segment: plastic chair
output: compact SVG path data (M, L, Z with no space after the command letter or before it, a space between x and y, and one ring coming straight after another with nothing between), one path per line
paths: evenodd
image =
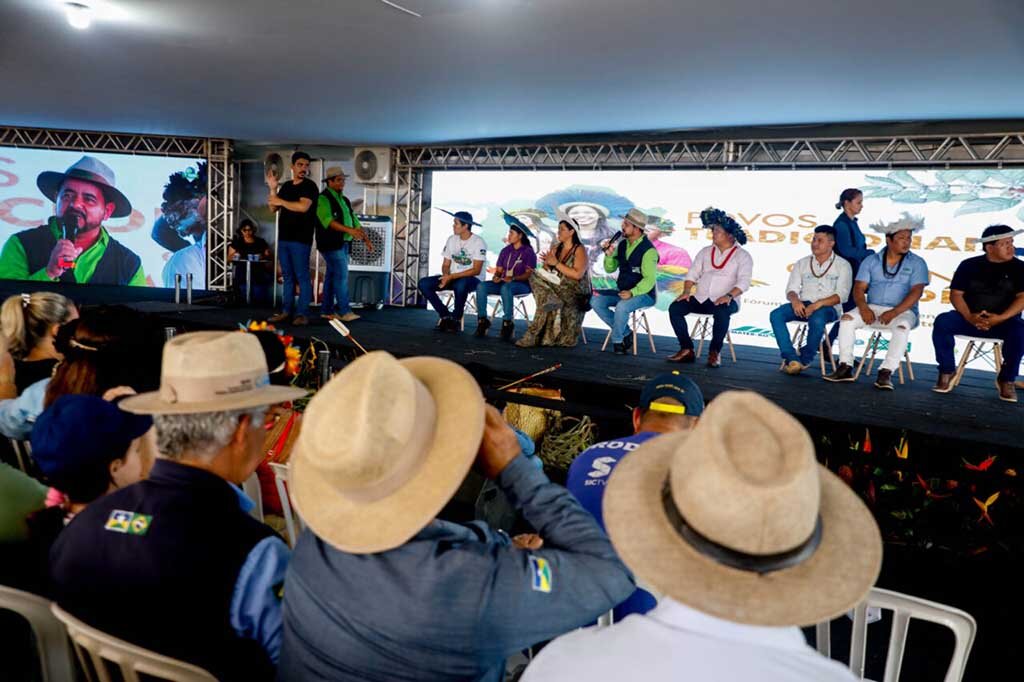
M955 638L954 651L944 679L945 682L958 682L962 679L977 628L974 618L964 611L952 607L880 588L872 588L865 600L854 609L854 621L852 630L849 668L858 679L864 679L867 642L867 611L869 607L876 607L893 612L893 621L889 641L884 674L882 682L897 682L900 675L909 623L912 617L946 626L953 631ZM816 624L817 650L826 657L831 657L830 622Z
M142 648L109 635L89 626L63 610L56 604L51 604L51 612L66 628L87 681L111 682L110 667L117 668L124 682L139 682L141 673L148 679L154 678L171 682L216 682L216 678L204 669Z
M868 365L867 370L867 374L869 377L873 369L878 347L881 341L883 330L873 329L871 335L865 348L864 354L858 364L852 379L856 380L859 377L866 361ZM910 348L909 342L897 370L900 384L904 384L904 372L903 367L905 362L910 381L915 379L909 354ZM870 354L870 360L867 358Z
M997 375L1001 371L1003 363L1002 352L1003 340L996 338L976 337L964 335L955 335L953 340L962 340L967 342L951 383L951 389L956 387L960 383L968 363L981 359L986 360L994 369ZM974 358L970 357L973 350Z
M287 464L271 462L270 466L275 476L275 486L281 503L289 545L294 548L298 538L298 534L304 529L304 525L291 503L287 488L288 472Z
M652 354L656 354L654 339L644 310L638 310L631 313L629 327L633 333L632 340L632 349L633 355L638 355L637 345L638 332L642 329L647 335ZM601 348L602 353L605 350L611 338L611 331L609 328ZM586 339L584 335L584 343L586 343Z
M513 295L513 319L515 318L515 314L519 313L523 319L529 322L530 318L528 311L525 304L525 299L532 296L532 291L524 294L517 294ZM492 319L497 319L499 312L503 312L503 304L499 296L493 307L490 315Z
M31 456L31 446L30 441L8 438L18 463L18 467L25 473L30 475L34 475L34 463Z
M695 320L691 339L695 338L698 340L698 344L695 357L700 358L705 341L711 339L713 328L713 315L697 313L690 313ZM737 358L731 336L731 331L727 331L725 340L728 345L731 357L733 362L737 363Z
M475 313L477 309L475 303L475 295L467 298L465 305L463 317L460 320L460 329L465 330L465 318L466 314ZM440 290L436 293L443 303L450 311L454 306L454 292L450 290Z
M834 372L836 364L827 340L827 334L824 334L819 344L819 356L821 375L826 376L825 358L826 354ZM791 342L795 350L799 353L806 340L808 329L807 323L798 321L791 337ZM786 362L783 360L780 365L780 370L785 368Z
M33 594L5 586L0 586L0 609L9 610L17 613L27 620L34 635L43 682L62 682L74 680L74 666L66 632L64 627L51 611L51 601Z

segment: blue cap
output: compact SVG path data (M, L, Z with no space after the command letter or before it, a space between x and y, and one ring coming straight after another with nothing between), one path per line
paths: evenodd
M658 376L647 383L642 390L638 407L645 410L650 409L657 411L697 417L702 413L704 408L704 399L701 391L697 384L677 371L673 371ZM672 405L652 404L660 398L671 398L679 402L681 406Z
M453 217L463 223L472 226L481 226L481 223L474 222L472 214L466 211L452 212L442 208L438 208L443 212Z
M62 396L40 414L32 430L31 438L32 456L40 470L52 484L60 488L59 482L82 472L90 471L97 467L107 467L110 462L124 457L132 441L147 432L153 423L151 417L132 414L122 410L115 404L95 396L74 394Z

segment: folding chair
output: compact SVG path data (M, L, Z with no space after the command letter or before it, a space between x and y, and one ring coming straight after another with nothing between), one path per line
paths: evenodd
M34 635L43 682L62 682L74 680L74 668L65 628L52 614L50 601L33 594L5 586L0 586L0 610L11 610L26 619Z
M638 332L642 329L647 335L652 354L656 354L656 351L652 333L644 310L639 310L631 312L629 327L633 333L632 338L632 349L633 355L638 355L637 344ZM609 329L601 348L602 353L605 350L611 338L611 330ZM583 340L586 344L586 338L584 334Z
M698 341L698 346L696 352L696 357L700 358L705 341L711 339L713 328L713 315L697 313L690 313L695 320L691 339L696 338ZM737 363L737 359L733 343L731 337L731 331L727 331L725 340L728 345L733 363Z

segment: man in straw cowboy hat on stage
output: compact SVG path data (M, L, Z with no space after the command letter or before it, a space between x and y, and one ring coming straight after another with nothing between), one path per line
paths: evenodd
M201 666L223 680L272 680L281 640L281 588L290 552L279 536L248 514L253 504L237 487L251 476L263 458L264 416L269 406L304 396L305 390L271 385L264 354L255 336L236 332L198 332L176 336L164 346L160 390L124 399L119 406L132 413L153 415L160 455L147 478L92 502L60 535L51 553L51 574L58 604L90 625L151 650Z
M360 239L369 251L374 250L368 234L363 230L350 201L343 193L347 176L340 166L327 167L325 181L326 186L320 194L317 206L318 228L316 232L316 243L318 251L323 255L326 265L321 313L321 317L328 319L338 318L344 322L351 322L361 318L350 308L348 278L350 253L353 240Z
M7 241L0 253L0 279L16 279L55 282L145 286L146 280L140 257L112 237L103 225L107 219L131 216L131 203L117 187L114 171L93 156L84 156L64 172L46 171L37 176L37 185L42 194L55 203L55 214L43 225L14 234Z
M798 627L828 620L847 611L862 600L879 574L882 552L881 535L869 510L843 481L816 462L811 437L794 418L761 396L747 392L725 392L711 402L693 431L654 438L618 464L605 493L604 518L615 548L640 581L662 595L658 606L646 615L630 617L612 628L592 628L568 634L547 646L526 671L525 682L553 680L756 680L760 682L854 680L849 670L808 647Z
M285 680L503 680L506 657L530 645L592 622L634 590L631 578L593 518L565 489L550 482L541 470L523 455L516 435L494 408L487 406L473 377L463 367L442 358L420 357L397 360L385 352L373 352L353 361L310 401L290 465L290 488L297 509L311 532L301 534L288 575L284 607L285 633L280 672ZM463 526L434 518L456 492L474 462L479 472L492 479L542 538L543 549L519 549L507 537L479 522Z

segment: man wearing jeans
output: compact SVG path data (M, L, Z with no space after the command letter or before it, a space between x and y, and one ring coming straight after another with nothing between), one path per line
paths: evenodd
M319 194L315 183L307 178L311 159L305 152L297 151L291 157L292 180L279 185L276 177L268 175L267 182L270 189L268 204L272 210L278 212L278 255L283 277L282 311L270 317L269 322L281 322L291 320L293 324L300 326L308 324L309 305L312 299L312 285L309 274L310 255L316 219L316 205ZM297 308L294 301L294 291L297 282L299 289L299 298Z
M372 244L360 224L352 208L351 202L342 194L347 176L339 166L332 166L327 169L324 181L327 185L318 198L316 241L318 249L325 259L326 267L321 313L321 317L328 320L338 318L347 323L360 318L350 309L348 282L349 256L352 242L355 238L363 241L369 251L373 250Z
M442 253L442 274L420 278L418 285L420 291L439 316L437 330L458 333L461 329L461 322L468 295L477 290L486 260L487 248L485 241L479 236L472 233L472 226L480 224L473 221L473 216L467 211L452 212L440 209L453 217L453 235L448 238ZM436 293L440 290L451 290L454 294L454 309L450 311Z
M842 303L848 298L852 283L852 271L849 263L834 252L836 230L831 225L821 225L815 228L811 244L812 255L802 258L794 264L787 286L787 302L771 312L770 319L775 338L785 364L784 371L790 375L797 375L810 364L817 353L826 325L837 320L842 312ZM805 343L798 356L790 339L787 322L806 321L807 327Z
M601 245L605 253L604 268L609 273L619 270L616 290L596 290L591 298L594 311L611 329L613 349L616 354L626 354L632 342L633 331L628 328L631 313L654 305L659 253L644 234L648 221L647 215L635 208L622 217L622 234L625 238L616 245L607 240Z

